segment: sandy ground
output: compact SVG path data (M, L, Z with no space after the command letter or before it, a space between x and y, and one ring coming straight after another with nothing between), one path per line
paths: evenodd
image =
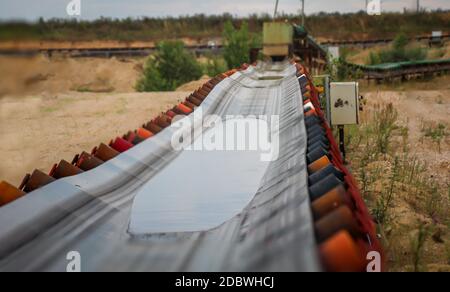
M176 89L177 92L192 92L196 90L200 87L204 85L203 84L209 81L210 79L210 77L206 75L199 79L200 80L190 82L183 85Z
M113 138L135 129L161 112L170 108L204 83L208 77L181 86L175 93L136 93L134 87L142 72L145 58L109 58L66 58L62 56L49 58L45 56L25 57L14 57L0 56L0 120L0 180L5 180L17 185L26 173L37 168L47 172L53 164L62 159L71 160L74 155L84 150L90 150L101 142L108 142Z
M0 56L0 97L8 95L21 96L29 94L48 96L59 93L71 91L86 92L133 92L137 80L141 73L143 68L144 58L121 59L113 58L109 59L95 58L80 58L76 59L72 58L56 57L49 58L42 55L32 57L14 57Z
M429 139L424 138L423 128L428 126L442 124L446 126L446 130L450 132L450 90L429 90L425 91L416 90L404 92L391 91L365 92L364 97L368 102L367 106L372 109L378 104L385 104L392 103L399 112L400 123L408 127L409 131L409 145L412 154L427 162L430 172L442 182L450 183L450 136L448 136L442 141L440 152L438 146Z
M427 165L427 173L440 187L442 199L441 204L442 210L450 210L450 81L450 77L446 76L434 80L430 82L418 82L393 86L389 89L387 85L381 86L382 90L374 90L374 86L362 89L366 102L363 120L380 105L385 105L392 103L399 113L399 125L408 127L408 146L411 157L415 156ZM390 269L394 271L412 271L411 239L417 237L419 223L435 228L431 231L430 238L425 242L422 261L427 271L450 271L450 227L443 222L433 220L415 208L413 203L416 198L414 192L409 192L407 186L394 197L391 209L392 221L385 230L384 237L389 245L388 252L388 264ZM433 141L425 136L423 128L444 124L447 134L441 144L441 148ZM380 160L368 167L380 167L387 171L393 166L387 161ZM432 238L437 232L441 233L440 237L443 242L437 242ZM393 143L392 147L401 147L402 141L398 143Z
M82 93L74 92L47 97L39 96L30 96L22 98L12 97L0 99L0 178L15 184L19 184L25 173L29 172L36 168L48 172L52 165L62 159L71 160L75 154L85 150L89 151L95 146L102 142L108 142L117 135L122 135L130 130L135 129L155 116L159 113L172 107L177 101L186 96L189 92L163 93L127 93L123 94L89 93Z

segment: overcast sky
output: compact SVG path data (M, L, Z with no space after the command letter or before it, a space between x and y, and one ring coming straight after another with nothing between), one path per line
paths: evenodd
M234 15L243 16L253 13L273 13L275 0L81 0L81 18L91 20L102 16L114 18L137 17L145 16L154 17L189 15L198 13L213 14L220 14L228 12ZM41 17L46 18L69 18L66 12L66 7L71 0L0 0L0 20L22 19L29 20L35 20ZM364 9L365 0L306 0L306 14L323 11L328 12L352 12ZM411 9L416 6L416 0L382 0L384 11L402 11L405 7ZM427 9L450 9L450 0L421 0L421 5ZM288 13L295 13L299 11L301 0L280 0L279 10Z

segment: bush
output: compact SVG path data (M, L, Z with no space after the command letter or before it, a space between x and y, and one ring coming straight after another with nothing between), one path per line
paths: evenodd
M370 65L375 65L387 63L391 63L409 61L415 61L424 60L427 56L426 50L418 47L412 48L407 48L409 41L406 35L400 33L395 39L393 43L391 48L387 50L383 50L377 53L375 52L371 52L368 59L367 64Z
M393 46L394 50L403 50L407 46L409 42L408 38L405 34L401 33L402 34L397 35L393 42Z
M172 91L181 85L194 80L198 80L202 75L203 72L202 67L196 60L194 56L185 49L183 43L178 41L172 42L162 42L158 44L155 55L149 58L145 65L143 77L138 82L136 86L137 90L142 92L147 91Z
M208 60L204 67L205 74L206 74L211 77L216 76L227 71L227 66L226 62L223 58L223 57L212 56L208 56Z
M248 63L249 59L250 47L253 41L250 36L247 23L243 22L239 30L235 29L232 22L229 21L224 24L224 36L223 34L224 42L224 58L226 62L229 69L240 67L244 63Z

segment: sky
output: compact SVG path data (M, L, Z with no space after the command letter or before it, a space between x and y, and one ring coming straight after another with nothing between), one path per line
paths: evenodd
M134 17L157 17L187 15L202 13L207 14L221 14L227 12L237 16L246 16L252 13L268 13L273 14L275 0L77 0L81 2L81 14L78 18L86 20L92 20L101 17L119 18ZM73 0L0 0L0 20L23 20L34 21L41 17L45 19L54 18L71 18L66 11L66 7ZM305 0L305 12L308 14L322 11L327 12L354 12L364 9L366 0ZM405 8L413 9L416 5L416 0L382 0L383 10L388 11L401 11ZM289 13L299 13L301 0L280 0L279 11ZM421 0L422 7L429 9L450 9L450 0Z

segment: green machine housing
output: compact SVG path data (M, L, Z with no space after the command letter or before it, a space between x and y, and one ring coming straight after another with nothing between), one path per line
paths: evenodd
M292 54L292 50L294 30L292 24L284 22L265 22L263 29L263 54L275 60L284 59Z

